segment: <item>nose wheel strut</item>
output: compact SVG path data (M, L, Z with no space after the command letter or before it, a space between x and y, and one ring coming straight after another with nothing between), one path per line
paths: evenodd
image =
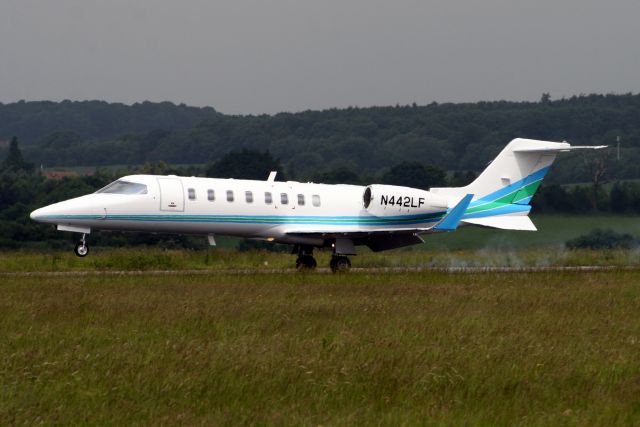
M86 243L86 235L82 234L81 240L75 245L74 251L77 257L84 257L88 254L89 250L89 248L87 244Z

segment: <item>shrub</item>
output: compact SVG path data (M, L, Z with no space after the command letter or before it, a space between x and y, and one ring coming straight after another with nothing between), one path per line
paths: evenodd
M637 247L640 243L638 239L631 235L626 233L618 233L612 230L594 229L589 233L570 240L566 242L566 247L571 250L580 249L627 249Z

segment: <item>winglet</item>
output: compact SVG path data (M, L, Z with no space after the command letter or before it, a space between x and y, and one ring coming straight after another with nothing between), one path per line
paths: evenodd
M433 228L434 231L454 231L456 230L474 195L472 194L467 194L463 199L443 217L441 221L436 224Z

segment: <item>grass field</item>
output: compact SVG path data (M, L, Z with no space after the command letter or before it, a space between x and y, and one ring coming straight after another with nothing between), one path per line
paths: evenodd
M87 258L78 258L70 251L38 252L34 251L0 252L0 275L15 272L123 271L140 270L209 270L213 271L247 269L254 271L269 271L293 268L295 261L295 255L262 251L239 252L227 249L187 250L163 250L155 248L128 248L120 249L96 248ZM584 250L572 251L552 247L546 248L511 250L488 249L468 250L397 250L378 253L363 251L357 256L350 257L354 268L424 268L509 267L590 266L612 266L627 267L640 265L640 250L614 250L600 251ZM328 267L331 255L329 251L316 251L315 255L319 267Z
M638 425L640 418L640 271L612 271L595 273L565 272L454 274L432 272L329 275L325 274L168 274L160 276L1 277L0 294L0 424L124 424L395 425L437 424L460 425Z

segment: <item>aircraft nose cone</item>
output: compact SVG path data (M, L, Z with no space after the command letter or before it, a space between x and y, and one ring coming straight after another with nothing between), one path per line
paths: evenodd
M37 221L39 217L39 213L40 209L36 209L30 213L30 216L31 220Z
M35 210L30 213L30 218L35 221L39 222L43 222L45 214L45 208L40 208Z

